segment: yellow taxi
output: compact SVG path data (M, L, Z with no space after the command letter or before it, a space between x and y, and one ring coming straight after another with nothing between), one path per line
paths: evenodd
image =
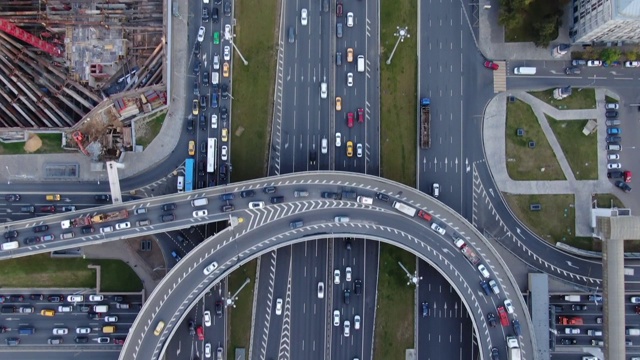
M223 67L223 77L229 77L229 64L228 62L224 62Z
M55 310L49 309L43 309L40 314L43 316L49 317L53 317L55 314Z
M353 143L352 141L348 141L346 145L347 156L350 157L354 156L353 155Z
M57 194L50 194L46 195L46 200L49 201L60 201L61 199L61 195Z
M347 51L347 62L351 63L352 61L353 63L353 48L348 48Z
M199 103L198 99L194 99L192 105L192 114L195 116L197 116L199 112Z
M154 334L155 336L159 336L164 328L165 324L163 321L159 321L157 325L154 330Z
M342 101L341 97L336 97L336 111L341 111L342 107Z
M190 156L194 156L195 154L195 141L191 140L193 141L189 141L188 148L188 152Z
M223 142L229 141L228 140L228 130L227 128L223 128L221 134L221 138Z

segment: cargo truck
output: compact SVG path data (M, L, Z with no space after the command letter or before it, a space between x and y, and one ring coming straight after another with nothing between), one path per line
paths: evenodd
M479 256L461 239L460 238L456 238L454 242L455 244L460 250L469 262L474 265L474 266L479 264L481 260Z
M421 141L420 141L422 149L426 149L430 148L430 98L422 98L420 104L420 110L421 116L420 121L421 137Z
M565 297L564 295L564 300L570 302L580 302L580 295L566 295Z
M507 342L508 352L508 359L511 360L521 360L521 354L517 337L511 336L510 336L506 338Z
M62 229L67 229L73 227L80 227L84 226L91 225L91 217L89 216L84 216L86 217L82 217L75 219L62 221L61 224Z
M640 329L636 328L629 328L627 329L626 330L626 335L633 336L640 336Z
M99 214L90 219L94 223L99 223L124 219L128 218L129 214L127 210L119 210L121 211L117 211L104 214Z
M582 318L577 316L558 316L558 324L563 325L583 325L584 323Z

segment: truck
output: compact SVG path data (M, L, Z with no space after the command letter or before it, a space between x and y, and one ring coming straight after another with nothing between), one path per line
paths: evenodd
M80 227L84 226L91 225L91 217L89 216L84 216L75 219L62 221L61 224L62 229L67 229L73 227Z
M640 329L636 328L627 328L625 334L631 336L640 336Z
M414 217L417 211L418 210L414 208L403 203L396 201L394 201L392 205L393 208L411 217Z
M459 238L455 238L454 244L458 247L463 254L470 263L475 266L479 264L481 260L479 256L475 253L475 251L468 246L463 240Z
M517 337L513 336L509 336L505 339L507 340L508 354L508 359L511 360L521 360L521 352L519 347L519 343Z
M565 297L564 295L564 300L570 302L580 302L580 295L566 295Z
M420 121L421 136L420 137L421 141L420 141L422 149L426 149L430 148L430 141L431 143L430 134L430 98L422 98L420 102L420 112L421 116Z
M129 216L128 210L124 209L126 210L123 210L111 212L104 214L99 214L91 218L92 223L99 223L124 219L128 218Z
M583 325L584 323L582 318L577 316L558 316L557 321L558 319L557 323L561 325Z

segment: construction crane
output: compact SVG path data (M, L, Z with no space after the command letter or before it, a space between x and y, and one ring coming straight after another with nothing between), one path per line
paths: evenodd
M50 55L54 57L61 57L63 56L62 52L60 48L40 39L40 38L16 26L12 23L4 19L0 19L0 30L44 51Z
M85 155L89 156L89 154L83 144L84 136L80 131L74 131L72 135L78 146Z

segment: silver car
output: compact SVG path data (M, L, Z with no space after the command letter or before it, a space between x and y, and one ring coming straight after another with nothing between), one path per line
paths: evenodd
M230 59L230 45L229 47L228 45L224 47L223 53L223 57L225 61L229 61Z

